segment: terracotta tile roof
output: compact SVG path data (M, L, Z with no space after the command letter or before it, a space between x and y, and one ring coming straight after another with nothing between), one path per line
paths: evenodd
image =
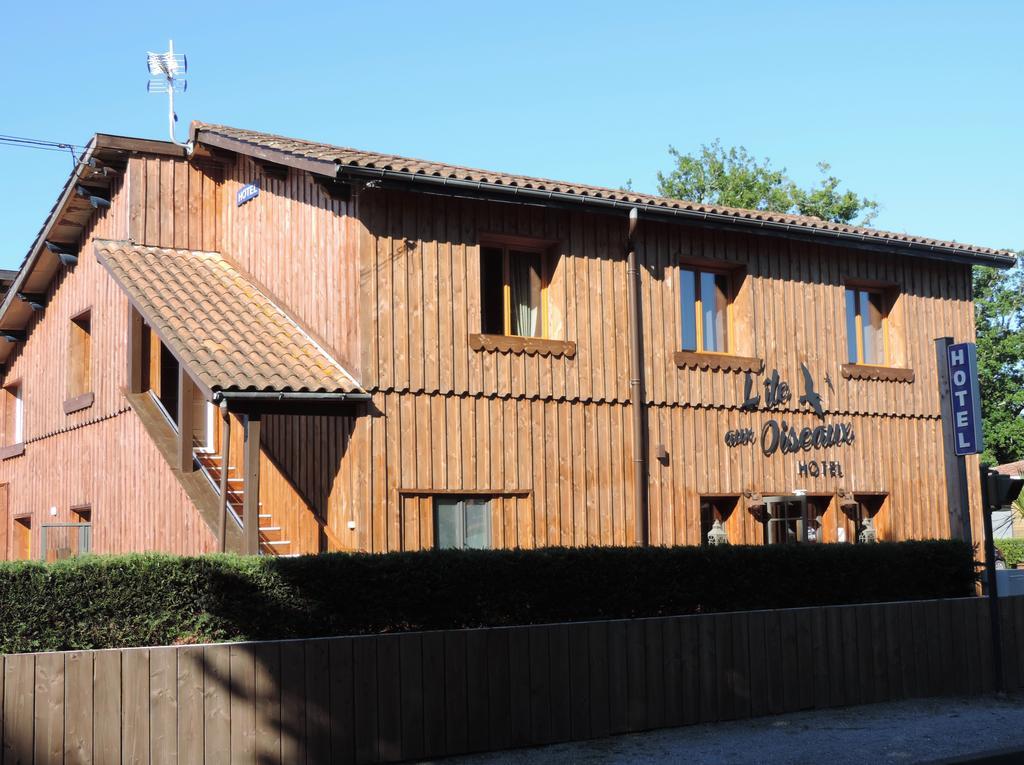
M356 381L292 319L218 253L141 246L122 241L97 240L96 257L106 267L159 337L198 379L212 391L278 391L340 393L363 393Z
M709 205L627 191L489 171L380 153L370 152L220 125L192 122L192 137L202 144L204 135L220 136L259 148L280 152L287 157L333 163L339 167L351 167L366 170L387 170L407 174L412 177L429 176L466 181L498 187L514 187L595 199L604 199L641 207L688 211L734 219L738 222L762 222L796 227L824 234L839 234L879 243L897 243L924 248L937 248L975 256L1015 257L1011 251L830 222L815 217Z

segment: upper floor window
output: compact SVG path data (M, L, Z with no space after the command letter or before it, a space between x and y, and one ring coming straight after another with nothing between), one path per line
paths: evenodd
M92 391L91 366L91 313L87 312L72 319L70 331L68 369L68 397L72 398Z
M487 498L458 497L441 496L435 499L435 546L439 549L491 549L491 504Z
M2 407L4 444L9 445L22 443L24 439L24 415L23 384L19 382L4 386L2 394Z
M548 326L547 292L550 275L550 258L544 249L533 250L519 247L481 245L481 331L486 334L544 338L549 337Z
M727 353L729 349L729 307L732 297L729 273L682 268L680 274L681 318L682 322L682 349L687 351Z
M887 312L884 292L854 287L847 287L845 291L847 343L849 363L885 366L887 362L888 352L886 334L887 326Z

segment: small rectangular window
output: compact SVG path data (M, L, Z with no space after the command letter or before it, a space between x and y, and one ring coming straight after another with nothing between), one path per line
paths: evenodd
M495 246L481 246L481 329L483 333L527 337L548 337L547 318L547 291L550 274L549 259L544 251Z
M23 386L20 382L3 387L3 404L4 444L9 445L22 443L24 439L24 415Z
M879 291L847 287L845 294L848 361L855 364L883 365L887 363L886 313L884 294Z
M489 498L438 497L435 501L435 546L439 549L491 549L491 508Z
M14 519L13 555L14 559L27 560L31 559L31 518L26 516Z
M70 331L68 372L68 397L73 398L92 391L91 364L91 314L87 312L72 319Z
M680 289L682 332L682 349L689 351L727 353L729 348L729 305L732 298L729 274L683 268L680 273Z

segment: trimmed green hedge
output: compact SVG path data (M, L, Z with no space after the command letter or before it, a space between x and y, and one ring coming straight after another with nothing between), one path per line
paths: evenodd
M960 541L931 541L867 545L747 546L652 548L603 548L490 551L437 551L380 555L336 554L295 558L214 556L176 557L162 555L92 556L56 563L0 563L0 653L254 639L267 639L550 622L972 595L975 576L972 549Z
M1024 538L1007 538L995 540L995 546L1002 552L1007 566L1012 567L1019 564L1024 564Z

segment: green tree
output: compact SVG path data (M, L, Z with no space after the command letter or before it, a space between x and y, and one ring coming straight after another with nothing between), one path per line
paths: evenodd
M675 165L668 173L657 173L658 190L661 195L707 204L815 216L832 222L851 223L860 215L860 224L868 224L877 212L877 203L848 190L839 191L839 178L830 175L830 166L823 161L817 165L823 176L817 185L802 189L789 178L784 169L775 169L768 158L758 162L743 146L724 149L717 139L709 145L702 145L698 154L683 154L674 147L668 148Z
M998 465L1024 458L1024 264L1022 251L1014 268L1008 271L976 266L973 274L978 364L986 449L981 459Z

